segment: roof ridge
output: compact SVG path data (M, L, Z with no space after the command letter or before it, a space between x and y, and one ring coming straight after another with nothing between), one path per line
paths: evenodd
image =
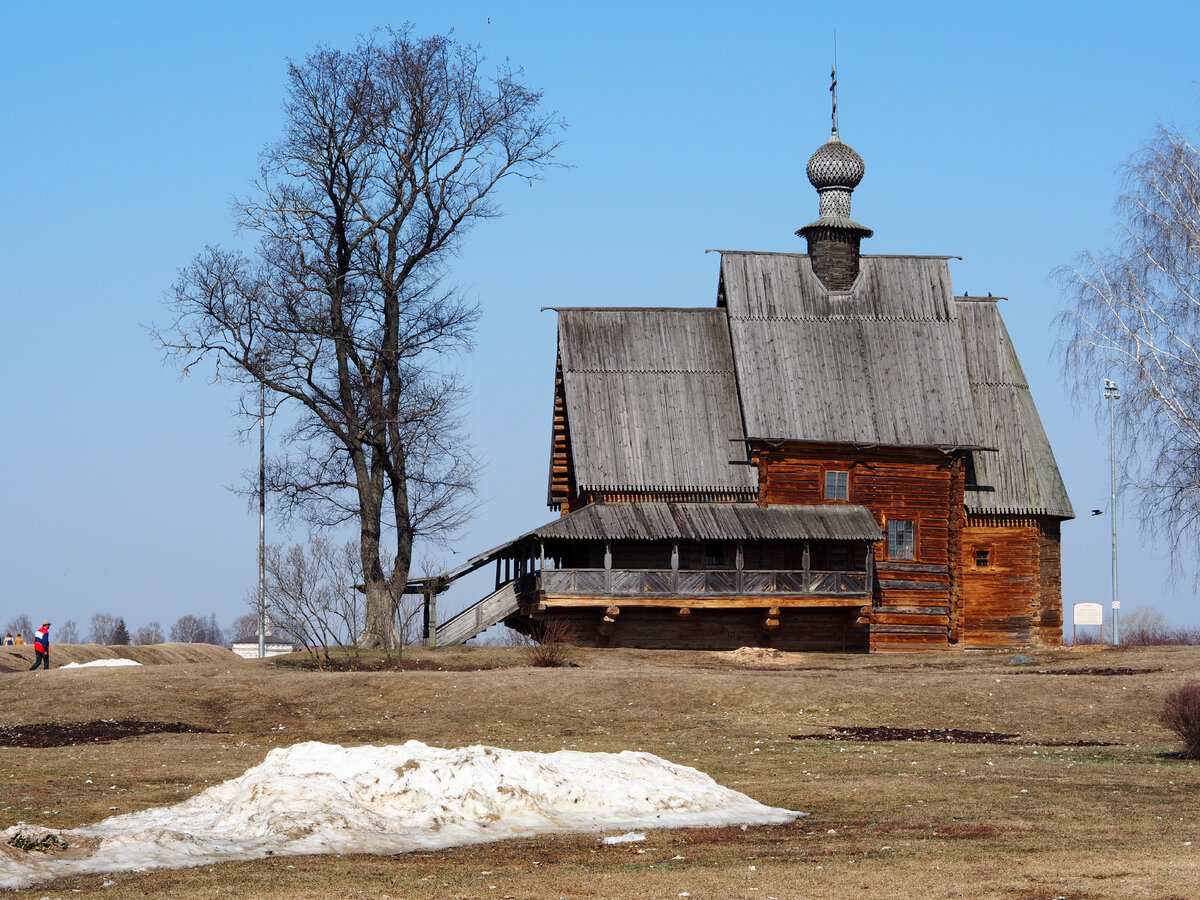
M579 373L622 374L736 374L736 370L732 368L646 368L624 367L603 368L595 367L564 367L564 372Z
M1021 382L998 380L981 380L969 379L969 384L973 386L1010 386L1026 390L1030 390L1028 381Z
M837 313L826 315L738 315L730 314L729 319L739 321L804 321L811 322L834 321L868 321L891 322L952 322L957 321L957 317L945 316L899 316Z
M909 259L932 260L948 260L952 259L963 260L962 256L955 254L872 254L862 253L859 258L866 259ZM784 251L763 251L710 248L705 250L706 253L715 252L723 254L760 255L799 257L810 257L808 253Z

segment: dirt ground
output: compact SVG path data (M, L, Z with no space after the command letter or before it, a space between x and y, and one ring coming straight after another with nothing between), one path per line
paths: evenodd
M0 647L0 829L20 821L62 829L143 808L174 803L259 763L269 748L313 739L349 745L419 740L442 747L482 743L518 749L645 750L701 770L767 804L810 813L791 826L650 831L644 843L601 845L591 836L550 837L391 857L297 857L165 871L66 878L13 896L66 898L76 896L478 898L1008 898L1014 900L1200 897L1200 763L1179 758L1177 739L1155 722L1165 691L1200 676L1200 647L1027 652L1031 665L1009 666L1010 653L948 653L848 656L745 650L731 653L572 650L573 668L531 669L518 647L409 652L419 667L399 672L317 672L174 645L162 648L54 648L53 663L139 654L145 666L23 672L33 657ZM14 734L51 736L36 747L4 739Z

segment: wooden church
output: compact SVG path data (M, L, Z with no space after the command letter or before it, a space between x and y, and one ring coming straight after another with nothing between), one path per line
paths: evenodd
M947 256L862 256L859 243L873 232L851 219L851 194L866 172L862 158L838 137L835 117L831 138L808 160L807 176L819 195L819 218L799 229L808 253L722 252L715 306L707 308L559 308L548 503L561 517L473 560L472 567L496 562L496 592L438 630L453 641L498 621L536 636L552 621L579 643L611 647L728 649L742 646L857 651L1054 646L1062 643L1060 524L1074 512L995 298L953 295Z

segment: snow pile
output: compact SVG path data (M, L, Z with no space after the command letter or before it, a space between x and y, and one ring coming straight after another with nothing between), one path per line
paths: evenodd
M122 658L99 659L85 663L67 663L58 668L65 669L91 667L112 667L135 666L141 666L141 663L128 659Z
M261 764L178 805L112 817L92 826L55 832L20 824L0 834L0 888L18 888L62 875L196 865L277 855L337 853L390 853L455 846L545 833L789 822L805 814L766 806L722 786L703 773L647 753L522 752L482 746L443 750L412 741L398 746L346 748L312 741L270 751ZM67 843L67 849L44 852L16 850L13 846L44 842L52 833Z

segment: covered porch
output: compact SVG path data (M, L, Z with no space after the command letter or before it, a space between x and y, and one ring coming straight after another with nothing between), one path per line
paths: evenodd
M848 504L764 507L748 503L623 502L590 504L474 559L475 564L496 563L496 590L514 598L516 609L503 620L510 628L537 635L552 621L568 622L577 642L632 646L723 646L731 641L775 644L769 636L804 629L804 623L838 631L837 645L845 646L845 629L857 627L874 591L873 543L881 538L879 526L865 508ZM682 635L677 620L689 620Z

